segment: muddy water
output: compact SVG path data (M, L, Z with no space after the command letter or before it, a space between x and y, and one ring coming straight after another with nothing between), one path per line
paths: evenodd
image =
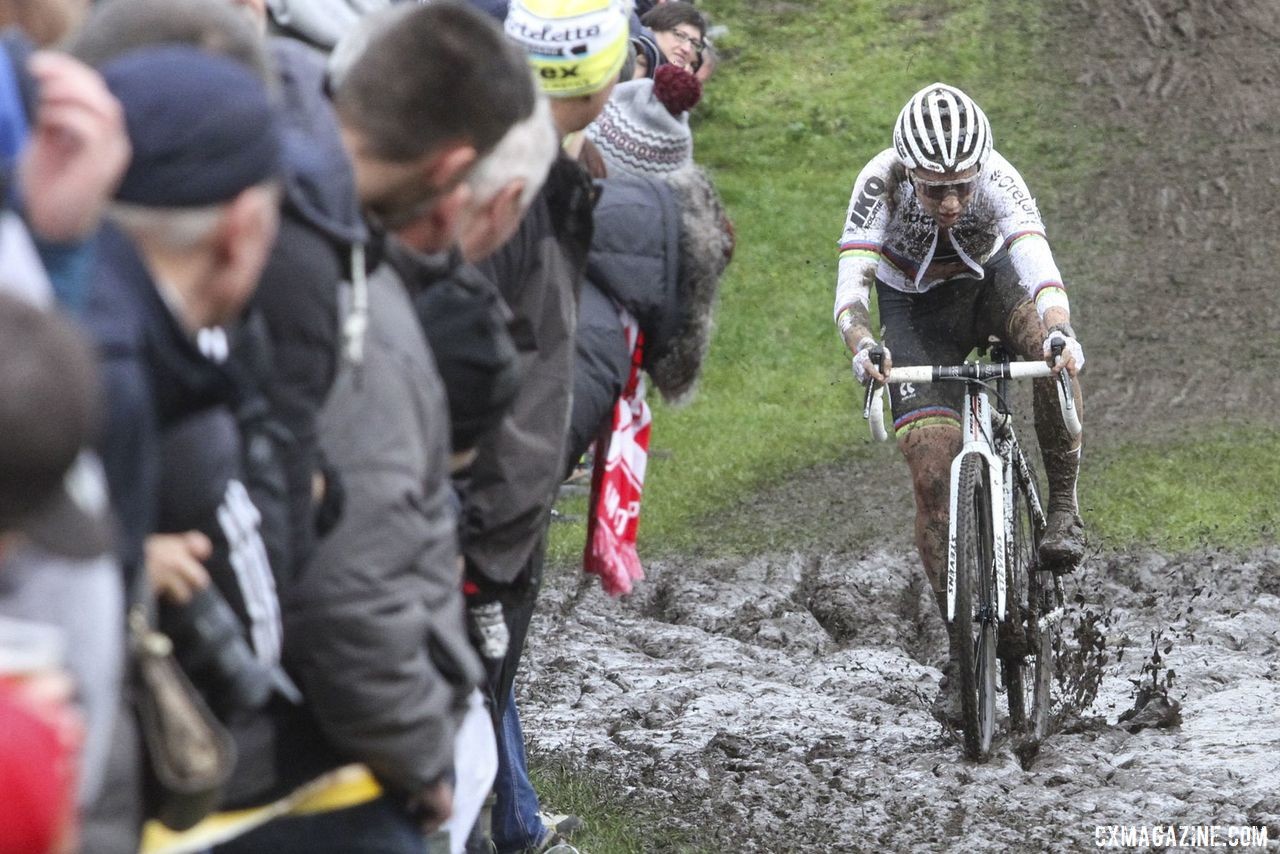
M530 748L608 775L641 798L661 804L709 850L774 851L1003 847L1025 850L1092 847L1098 824L1267 824L1273 841L1280 836L1280 549L1239 557L1208 553L1170 561L1153 555L1098 558L1081 571L1077 588L1110 610L1109 653L1098 698L1083 718L1045 743L1030 770L1024 770L1008 741L998 744L989 763L965 762L959 744L928 714L944 652L943 635L912 558L892 553L821 557L778 555L696 564L672 561L649 566L649 578L629 601L614 601L566 570L550 580L530 643L520 694ZM1116 719L1133 704L1134 681L1152 679L1151 632L1160 632L1159 684L1174 672L1169 696L1181 704L1181 725L1131 732Z

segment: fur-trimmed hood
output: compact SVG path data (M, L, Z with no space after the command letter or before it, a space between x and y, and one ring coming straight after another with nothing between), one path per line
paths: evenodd
M694 392L709 345L719 282L733 251L733 231L716 190L705 172L696 166L679 171L662 179L616 174L603 181L603 191L595 212L595 232L587 267L587 278L635 317L646 337L644 367L668 404L688 402Z

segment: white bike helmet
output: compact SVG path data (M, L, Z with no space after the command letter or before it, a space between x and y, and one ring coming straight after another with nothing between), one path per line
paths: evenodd
M907 167L935 172L959 172L974 166L981 167L992 148L993 142L989 121L983 112L971 98L957 88L941 83L934 83L917 92L902 109L895 124L893 140L897 153Z

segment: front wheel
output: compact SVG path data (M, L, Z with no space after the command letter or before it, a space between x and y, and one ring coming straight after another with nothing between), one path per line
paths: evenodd
M952 629L956 635L965 749L970 758L981 761L989 755L995 727L996 663L996 618L990 481L984 461L973 455L962 460L956 504L955 613Z

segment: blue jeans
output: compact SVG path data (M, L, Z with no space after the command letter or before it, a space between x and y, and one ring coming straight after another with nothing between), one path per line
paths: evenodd
M385 796L371 802L336 811L276 819L245 835L215 848L215 854L345 854L426 854L427 848L424 835L420 827L400 804Z
M528 778L523 735L514 695L514 688L508 692L502 711L501 724L497 734L499 764L494 786L496 800L492 816L492 840L501 854L520 851L538 845L547 832L539 815L539 800Z

